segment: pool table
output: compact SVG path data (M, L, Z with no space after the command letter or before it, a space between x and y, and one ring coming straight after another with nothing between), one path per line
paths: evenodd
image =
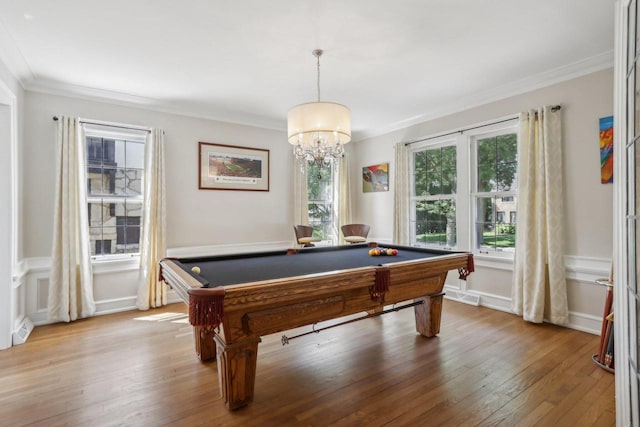
M370 256L369 250L376 247L376 242L341 246L310 248L232 255L183 258L166 258L160 261L160 276L189 306L189 319L194 328L197 355L204 361L217 357L218 371L221 394L228 409L234 410L250 403L253 399L258 344L261 336L323 321L362 312L371 314L382 311L385 305L412 300L418 304L414 307L417 332L430 338L439 332L444 284L448 271L457 269L462 280L473 271L473 258L471 253L444 251L384 244L385 248L395 249L399 252L394 256Z

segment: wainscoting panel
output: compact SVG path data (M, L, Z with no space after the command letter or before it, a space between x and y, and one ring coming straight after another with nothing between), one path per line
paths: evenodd
M137 260L131 259L115 262L94 263L94 273L100 286L110 286L109 298L96 299L96 315L100 315L135 309L136 291L136 274L132 274L137 268ZM36 326L50 323L47 319L48 278L50 266L50 258L32 258L24 260L25 269L23 289L24 293L20 300L25 309L16 311L15 325L20 323L18 317L29 317ZM448 298L505 312L511 312L510 284L504 283L505 292L489 292L482 289L482 284L474 282L473 289L466 289L466 284L462 287L457 279L451 279L444 289L449 291ZM261 243L172 248L167 251L168 256L192 256L276 250L292 247L292 243L287 241ZM582 257L566 256L568 283L577 282L582 285L595 286L595 279L608 276L610 260ZM595 309L591 312L571 311L569 327L596 334L600 331L601 313ZM479 256L476 265L476 270L483 269L482 276L492 277L490 270L500 270L503 277L505 272L512 269L512 262L508 260L497 260ZM171 291L169 295L169 302L177 302L181 300ZM573 292L582 293L587 292L578 286Z

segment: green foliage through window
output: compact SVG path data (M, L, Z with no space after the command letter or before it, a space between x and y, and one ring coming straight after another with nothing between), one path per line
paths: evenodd
M456 154L456 150L455 146L449 146L440 148L422 151L414 154L414 173L415 189L414 194L417 196L423 196L443 194L455 194L456 190L457 177Z
M476 179L477 183L475 240L477 249L488 251L512 250L515 248L516 214L517 166L517 136L514 132L489 138L479 139L476 145L477 167Z
M457 155L455 146L443 146L414 153L413 159L414 171L414 194L418 199L415 203L415 216L414 231L417 243L450 247L454 247L456 243L456 208L454 196L457 189Z
M309 225L314 228L313 236L329 242L334 239L334 203L333 199L334 191L334 172L332 164L319 164L311 162L307 164L306 178L307 176L308 214Z
M466 249L474 248L483 252L510 251L515 250L517 189L518 185L517 168L518 158L516 125L510 125L499 130L483 134L475 133L476 137L462 134L444 137L437 142L412 152L413 179L411 200L412 212L413 243L450 248L460 246ZM456 222L465 218L469 221L462 226ZM458 165L458 156L468 156L468 160L462 157ZM464 230L464 235L458 235L458 230ZM466 194L457 194L462 190Z

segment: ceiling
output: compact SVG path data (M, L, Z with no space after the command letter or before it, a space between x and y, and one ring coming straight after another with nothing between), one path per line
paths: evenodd
M614 2L610 0L193 0L83 0L0 0L0 58L26 89L98 98L183 114L276 129L286 129L286 113L291 106L316 100L316 63L311 51L321 47L321 100L342 103L351 108L354 140L382 133L563 80L613 66L614 24Z

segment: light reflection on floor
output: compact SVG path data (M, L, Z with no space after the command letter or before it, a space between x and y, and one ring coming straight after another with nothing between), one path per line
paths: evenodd
M173 323L184 323L188 324L188 314L184 313L165 312L167 313L162 313L139 317L134 318L134 320L148 321L163 322L169 321Z
M157 322L169 322L177 324L184 325L179 327L177 331L176 338L179 338L185 336L193 336L193 329L189 323L188 314L184 313L166 312L165 313L161 313L138 317L134 318L134 320L142 321Z

